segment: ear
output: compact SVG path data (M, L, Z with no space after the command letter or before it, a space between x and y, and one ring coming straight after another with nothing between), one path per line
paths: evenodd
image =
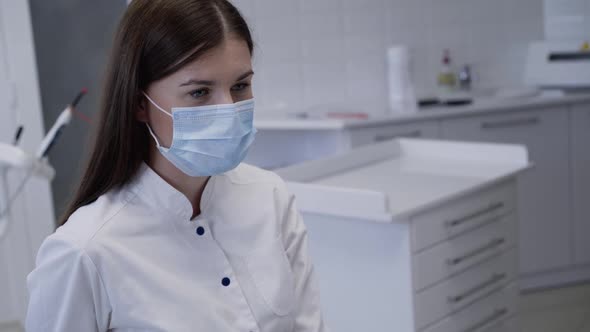
M135 114L136 118L139 122L148 123L149 121L148 111L149 112L148 106L146 100L144 96L138 96L139 101L138 106L138 107Z

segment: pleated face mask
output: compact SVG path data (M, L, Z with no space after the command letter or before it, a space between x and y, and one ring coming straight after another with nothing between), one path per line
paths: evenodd
M180 107L172 108L171 113L167 112L153 101L148 95L144 93L147 99L158 109L171 117L173 121L173 137L171 146L168 148L161 146L151 127L147 124L149 132L154 139L161 154L179 169L189 176L209 176L224 173L237 167L245 158L249 148L254 140L256 130L253 125L254 107L254 99L246 100L232 104L223 104L192 107Z

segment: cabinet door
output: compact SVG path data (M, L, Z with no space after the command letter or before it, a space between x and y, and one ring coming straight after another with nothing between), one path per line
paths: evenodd
M437 121L428 121L426 122L422 122L407 124L386 125L368 128L350 129L350 137L351 147L356 147L380 142L390 140L401 137L420 138L436 138L440 137L440 129Z
M575 106L572 110L571 114L572 156L572 179L574 211L574 227L573 231L574 237L574 259L576 264L583 264L590 263L590 156L590 104Z
M519 183L518 205L520 241L521 273L527 274L570 266L572 257L570 248L571 232L570 192L569 181L569 160L568 113L565 107L546 109L539 111L520 111L508 114L488 115L467 118L444 120L441 125L442 137L446 139L487 142L523 144L527 146L531 160L536 166L521 176Z

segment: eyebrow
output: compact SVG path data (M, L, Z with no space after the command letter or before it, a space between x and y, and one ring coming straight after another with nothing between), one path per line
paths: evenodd
M215 85L215 81L205 80L197 80L191 79L181 84L180 87L190 85L206 85L210 86ZM249 70L249 71L239 76L236 81L239 81L244 79L254 74L253 70Z

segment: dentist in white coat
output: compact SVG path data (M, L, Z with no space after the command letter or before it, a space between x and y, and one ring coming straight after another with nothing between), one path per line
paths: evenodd
M94 146L79 188L57 231L46 239L39 251L34 271L27 277L30 297L26 326L28 332L66 331L71 332L112 331L227 332L231 331L326 332L314 270L308 254L306 229L296 207L294 197L288 193L282 180L275 174L241 163L257 131L253 127L252 58L253 44L248 26L236 8L226 0L134 0L130 5L119 26L108 67Z

